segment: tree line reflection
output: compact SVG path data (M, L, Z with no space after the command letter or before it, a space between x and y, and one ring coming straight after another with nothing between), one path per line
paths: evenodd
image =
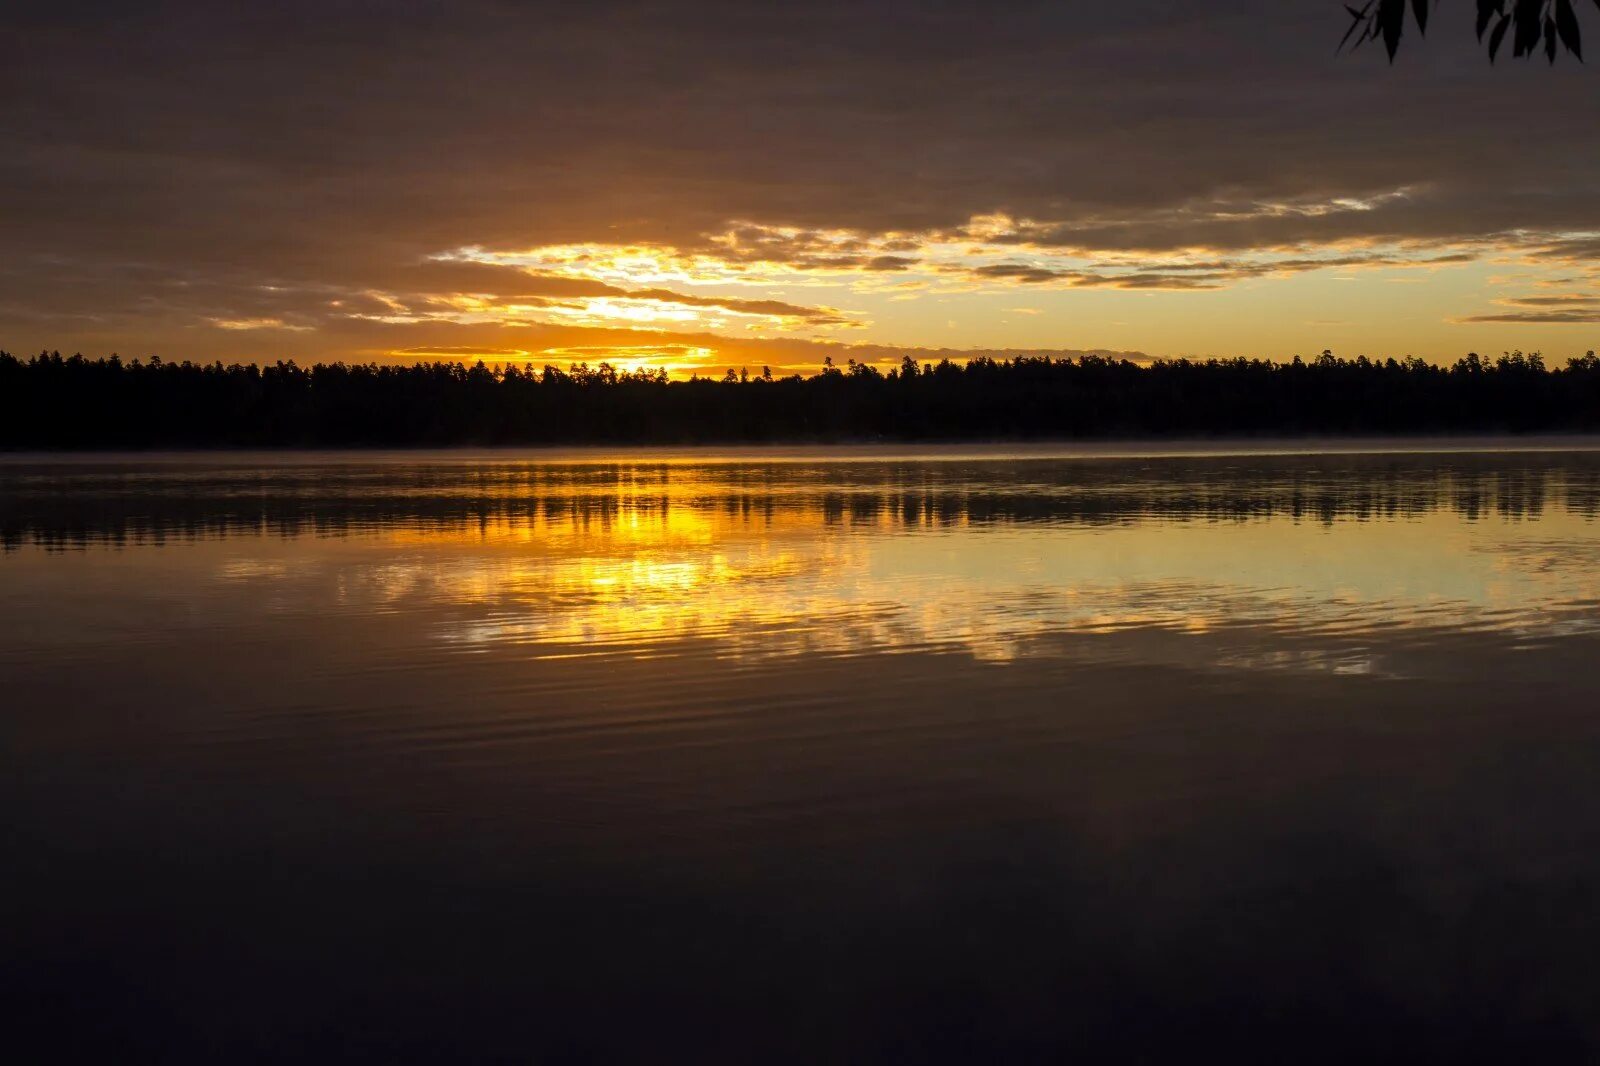
M1535 519L1551 507L1590 519L1600 513L1600 456L1574 455L1468 456L1293 456L1199 459L802 463L419 464L258 468L9 465L0 469L0 546L9 551L30 544L52 549L237 536L344 536L398 527L467 538L534 524L582 534L607 534L620 525L669 528L678 513L731 529L787 524L885 531L1013 523L1104 524L1151 522L1221 522L1278 519L1305 522L1394 520L1446 511L1464 519Z

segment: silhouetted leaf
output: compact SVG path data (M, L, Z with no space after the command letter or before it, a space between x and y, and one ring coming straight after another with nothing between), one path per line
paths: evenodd
M1491 35L1489 46L1489 56L1491 63L1493 63L1509 28L1511 21L1511 15L1502 15Z
M1531 54L1538 44L1542 29L1541 18L1545 0L1516 0L1513 12L1513 19L1515 31L1513 37L1513 57L1520 57Z
M1391 63L1396 54L1403 31L1406 8L1404 0L1380 0L1377 17L1385 46Z
M1512 54L1518 58L1531 56L1542 47L1553 63L1553 53L1566 50L1582 61L1580 25L1573 0L1477 0L1475 31L1480 44L1489 32L1489 58L1493 63L1508 33L1513 43ZM1339 45L1339 50L1382 39L1391 62L1397 53L1407 17L1414 17L1421 33L1426 34L1435 0L1368 0L1358 7L1355 0L1347 0L1343 5L1351 20Z
M1352 37L1367 21L1368 12L1371 8L1372 0L1368 0L1367 4L1359 10L1352 6L1347 4L1346 9L1352 17L1352 22L1340 42L1338 50L1343 50ZM1362 38L1357 38L1357 44L1367 35L1363 34Z
M1477 38L1481 41L1488 26L1495 16L1504 14L1504 0L1478 0L1478 9L1476 27ZM1600 0L1595 1L1600 4Z
M1560 40L1563 46L1581 61L1582 57L1580 28L1570 0L1556 0L1555 11L1555 21Z

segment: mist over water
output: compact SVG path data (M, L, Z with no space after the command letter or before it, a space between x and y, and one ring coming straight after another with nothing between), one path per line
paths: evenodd
M750 450L724 453L305 455L0 460L0 841L11 870L0 973L26 1030L60 1050L146 1061L329 1057L372 1060L1025 1061L1076 1052L1165 1057L1215 1045L1246 1061L1588 1056L1598 1048L1600 805L1592 786L1600 745L1600 453L1584 451L1097 454Z

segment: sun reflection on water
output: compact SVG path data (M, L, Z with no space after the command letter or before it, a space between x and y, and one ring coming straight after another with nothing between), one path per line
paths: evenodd
M165 471L78 472L59 491L38 475L15 479L6 546L154 548L180 539L193 559L213 559L212 581L303 605L323 597L338 612L408 613L438 648L457 653L501 652L527 657L671 656L692 647L737 662L784 656L952 652L995 663L1070 654L1064 642L1116 655L1111 645L1134 634L1162 655L1228 669L1292 669L1380 675L1406 672L1395 649L1434 633L1490 631L1528 643L1593 633L1600 590L1600 468L1588 460L1260 457L1247 460L1141 459L1093 462L988 460L780 461L748 460L469 461Z
M1512 515L1472 524L1439 510L1403 518L1319 524L1275 517L1198 522L1159 516L1129 516L1107 526L1054 521L973 523L969 514L935 524L938 501L910 516L903 507L862 507L801 493L774 507L752 506L689 481L666 496L619 491L469 524L389 527L373 541L402 553L348 593L370 604L430 605L448 615L436 627L439 641L467 651L515 647L532 656L667 655L686 641L711 641L729 658L931 650L958 651L993 663L1061 652L1050 638L1155 631L1209 640L1216 664L1238 668L1287 668L1365 674L1385 672L1383 647L1397 632L1486 627L1531 638L1593 631L1594 620L1548 609L1592 597L1591 569L1562 566L1571 549L1595 537L1592 519L1555 510L1541 516L1538 544ZM1294 647L1228 648L1229 635L1248 628L1253 645L1267 632L1293 641Z

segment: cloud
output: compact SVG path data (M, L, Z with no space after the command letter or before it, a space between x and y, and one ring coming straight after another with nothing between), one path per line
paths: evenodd
M1315 257L1287 258L1274 254L1254 259L1154 260L1110 261L1108 265L1120 268L1122 272L1094 271L1035 263L1005 262L943 268L948 272L982 280L1014 281L1023 285L1059 284L1071 288L1161 289L1179 290L1216 289L1241 281L1266 277L1285 276L1327 269L1358 268L1366 269L1436 267L1468 263L1479 259L1477 253L1465 252L1410 256L1385 251Z
M1214 274L1193 275L1134 272L1114 275L1015 263L1000 263L966 268L957 272L973 278L990 281L1012 281L1027 285L1058 283L1073 288L1163 289L1212 289L1222 287L1222 276Z
M525 357L529 354L526 350L463 345L423 345L399 350L392 355L401 356L432 357L446 359L463 359L508 360L515 358Z
M1565 263L1577 263L1600 260L1600 236L1588 235L1579 237L1549 239L1548 242L1530 252L1530 258L1554 260Z
M0 343L202 352L351 354L371 327L445 328L428 320L460 295L547 309L606 300L778 321L791 330L835 329L866 318L851 297L910 281L942 294L966 287L1211 291L1255 279L1346 267L1436 265L1510 252L1546 266L1600 261L1600 197L1594 195L1600 96L1580 65L1489 67L1472 40L1440 35L1391 68L1375 52L1335 58L1338 6L1254 0L1231 4L912 3L827 0L768 11L728 0L523 6L491 0L224 5L176 0L142 7L13 5L0 19L4 39L23 41L0 70ZM762 287L735 297L702 278L605 276L435 257L468 247L496 251L592 246L660 248L721 263L727 284ZM1538 154L1492 149L1486 131L1510 129ZM988 248L969 270L948 272L949 256L970 243ZM216 323L271 320L283 329L226 330Z
M1600 292L1587 293L1571 293L1520 295L1499 298L1494 302L1514 310L1480 314L1464 317L1459 320L1468 323L1567 324L1600 323Z
M1528 307L1600 306L1600 293L1595 294L1574 294L1523 296L1504 299L1498 302L1510 305Z
M833 308L803 306L775 299L757 300L723 297L703 297L686 295L663 289L635 290L626 294L631 299L651 300L694 307L716 308L739 314L798 319L813 324L836 324L850 322L849 318Z
M1469 323L1569 324L1600 323L1600 307L1590 310L1563 310L1511 312L1477 315L1465 317L1461 321Z
M211 324L221 329L236 331L275 330L308 331L311 327L286 323L282 318L264 317L263 318L233 319L214 318L210 320Z
M978 266L966 272L973 276L983 278L1014 280L1027 284L1043 283L1065 279L1077 279L1083 276L1080 272L1048 268L1017 263L1003 263Z

